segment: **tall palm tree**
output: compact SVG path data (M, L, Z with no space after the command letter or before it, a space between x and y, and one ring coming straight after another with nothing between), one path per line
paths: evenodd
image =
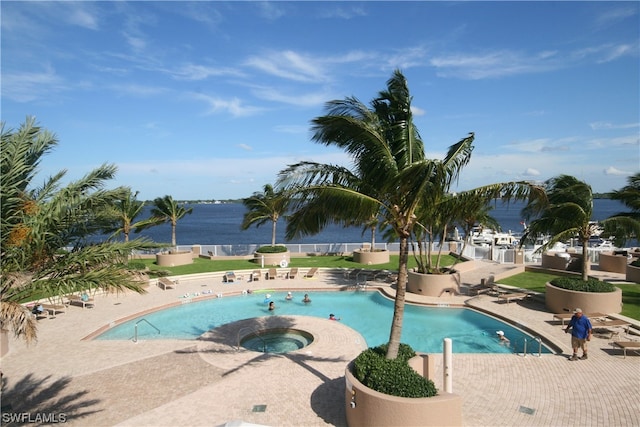
M169 195L164 195L166 196L156 198L153 202L154 206L151 211L152 219L155 223L168 222L171 224L171 244L173 248L177 247L176 240L176 229L177 221L184 217L186 215L192 213L193 208L186 208L180 205Z
M473 133L450 146L443 160L426 159L423 142L412 120L411 98L405 77L397 69L388 81L386 90L379 93L369 108L354 97L331 101L326 106L327 114L312 120L313 141L342 148L351 156L353 167L351 172L339 166L311 164L305 162L292 165L280 172L278 184L292 192L292 214L289 218L287 236L294 236L316 233L329 222L359 221L364 224L374 212L379 212L382 226L390 228L399 240L399 260L394 312L386 357L391 360L397 357L400 342L406 290L409 241L418 222L419 209L436 199L435 194L445 194L470 158L473 147ZM473 190L477 193L510 196L527 194L531 187L520 183L506 186L495 185Z
M624 246L629 238L640 238L640 172L633 175L628 178L628 184L622 188L611 193L611 198L621 202L630 209L628 212L622 212L612 215L606 223L605 227L604 236L614 236L616 245L620 246Z
M311 216L294 216L292 229L301 235L314 228L304 228L308 224L317 225L313 218L358 218L365 219L378 208L385 223L393 230L400 240L399 273L387 358L392 359L397 357L400 341L406 289L408 254L408 242L416 222L415 211L435 180L449 182L456 177L460 167L468 162L472 149L473 134L450 147L444 161L433 161L425 158L424 147L418 131L414 125L411 110L411 98L406 80L400 71L396 71L387 83L387 90L380 92L378 97L371 102L371 110L354 97L332 101L327 104L327 115L313 119L313 141L342 148L352 157L354 172L350 174L331 174L335 166L309 168L307 164L293 165L281 172L279 182L295 192L294 204L297 209L305 209ZM359 178L354 181L368 183L367 191L362 191L362 187L350 185L354 176Z
M539 250L544 250L559 242L564 241L577 236L582 246L582 266L581 277L584 281L588 280L590 263L588 259L588 239L596 233L598 225L592 222L593 208L593 195L591 186L575 177L567 175L560 175L545 181L545 189L548 199L532 201L522 211L523 216L528 219L532 217L536 218L529 225L523 236L523 240L541 234L550 234L552 238ZM625 220L614 217L602 221L603 225L608 228L623 224Z
M111 238L122 234L124 237L124 241L128 243L131 232L138 232L146 228L163 223L162 219L152 217L138 221L136 220L142 212L146 202L137 200L138 192L133 193L128 189L121 199L115 200L110 210L105 212L106 220L110 225L105 228L108 232L112 232Z
M254 192L251 197L243 199L243 204L248 210L244 215L241 229L245 230L254 224L258 227L270 221L272 226L272 232L271 245L275 247L276 239L276 226L279 219L287 210L289 203L289 199L283 191L275 192L271 184L265 184L262 192Z
M87 241L88 237L100 231L100 218L109 205L125 193L123 186L112 190L103 189L105 184L117 171L113 165L102 165L80 179L63 186L62 181L66 171L61 171L45 180L43 185L34 188L33 182L42 158L58 144L55 135L37 126L34 118L28 118L17 131L2 128L0 157L1 173L0 201L2 213L1 217L0 292L0 327L10 329L28 342L37 338L36 321L22 303L41 298L54 298L81 290L93 291L99 289L119 291L129 289L140 293L144 292L134 275L126 269L127 256L132 250L150 248L150 244L142 240L126 243L106 243L92 244Z

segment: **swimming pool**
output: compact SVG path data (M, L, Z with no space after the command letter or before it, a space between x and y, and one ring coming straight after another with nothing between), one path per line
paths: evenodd
M160 330L160 333L146 322L138 323L138 339L194 339L211 329L235 321L268 315L300 315L327 318L331 312L344 324L358 331L365 339L369 347L388 342L393 312L393 302L377 292L308 292L312 302L308 304L302 303L303 293L294 291L294 298L290 301L285 300L287 290L270 292L271 299L276 305L275 311L269 311L265 293L258 292L246 295L212 299L189 303L144 315L144 319ZM526 338L529 352L538 352L538 345L530 335L502 321L471 309L461 308L428 307L406 304L401 341L410 345L417 351L431 353L442 352L442 339L452 338L454 353L500 353L521 352ZM134 335L134 325L142 318L135 318L112 328L95 338L103 340L131 340ZM502 330L512 343L509 347L501 345L496 336L497 330ZM543 346L543 353L552 353L549 349Z

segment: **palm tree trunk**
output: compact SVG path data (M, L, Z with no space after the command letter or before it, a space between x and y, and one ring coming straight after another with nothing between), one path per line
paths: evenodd
M394 305L394 313L391 328L388 348L387 350L386 359L395 359L398 355L402 331L406 289L408 277L408 237L401 237L399 251L399 265L398 278L396 288L396 295Z
M589 272L589 267L590 263L588 257L588 238L583 238L582 245L583 249L582 254L582 278L583 282L588 280Z
M275 221L272 221L272 238L271 245L274 246L275 246L276 240L276 224L277 220L273 220Z
M172 247L175 249L177 249L176 238L176 224L172 222Z
M371 251L373 252L375 247L375 243L376 227L374 226L372 227L371 228Z

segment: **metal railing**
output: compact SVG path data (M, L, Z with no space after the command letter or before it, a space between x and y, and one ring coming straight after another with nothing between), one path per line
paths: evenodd
M146 323L157 331L158 334L160 334L160 330L155 326L147 320L144 318L135 323L134 328L134 335L133 342L136 343L138 342L138 324L142 322Z

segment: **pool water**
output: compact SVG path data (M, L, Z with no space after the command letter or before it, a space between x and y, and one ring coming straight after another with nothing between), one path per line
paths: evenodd
M241 341L241 346L249 350L267 353L285 353L303 348L310 344L313 340L312 336L301 331L292 330L272 331L264 333L256 334L251 334Z
M138 339L195 339L210 329L239 320L272 315L300 315L327 318L331 312L344 324L358 331L365 339L369 348L388 342L393 313L393 302L377 292L307 292L312 302L308 304L302 302L304 293L293 290L294 298L289 301L285 300L286 291L270 291L270 298L266 299L266 293L260 292L239 296L219 298L185 304L145 315L145 319L159 329L159 333L145 322L138 323ZM417 351L431 353L442 352L443 338L452 338L454 353L499 353L522 352L526 338L528 352L538 352L538 344L530 335L502 321L471 309L463 308L428 307L406 304L405 309L401 341L410 345ZM137 318L112 328L96 338L103 340L131 340L134 335L134 326L141 318ZM501 329L510 341L510 346L501 345L495 333ZM268 311L268 301L275 301L276 310ZM549 349L543 346L543 353L552 353Z

